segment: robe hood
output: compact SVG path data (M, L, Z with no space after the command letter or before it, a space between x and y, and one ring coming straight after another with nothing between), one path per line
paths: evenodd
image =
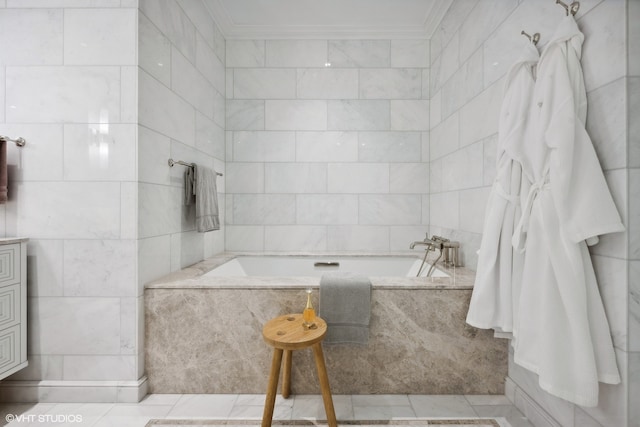
M581 59L581 50L584 39L584 35L580 30L573 16L570 15L563 18L556 31L547 45L543 54L552 46L560 43L569 42L577 54L578 59Z

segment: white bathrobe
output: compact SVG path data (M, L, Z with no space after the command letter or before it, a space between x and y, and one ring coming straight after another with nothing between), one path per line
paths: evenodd
M497 336L508 337L513 333L513 323L514 309L517 305L522 268L523 255L519 252L514 252L511 241L514 228L520 217L520 205L521 167L519 162L515 161L512 154L524 151L520 147L524 142L529 114L530 101L535 83L534 68L540 56L534 44L523 40L524 45L522 56L511 68L506 77L499 126L496 163L496 175L486 207L482 238L479 254L475 281L469 309L466 320L469 325L485 329L494 328Z
M533 183L524 198L522 217L514 235L514 244L525 250L518 317L519 322L513 357L516 363L538 374L541 388L552 394L582 406L596 406L598 401L598 381L613 384L620 382L610 331L587 246L597 242L597 235L623 231L623 226L609 191L591 141L585 129L586 96L580 60L583 37L573 17L569 16L564 19L540 58L531 109L532 132L518 157L522 161L523 173ZM521 240L519 231L526 234Z

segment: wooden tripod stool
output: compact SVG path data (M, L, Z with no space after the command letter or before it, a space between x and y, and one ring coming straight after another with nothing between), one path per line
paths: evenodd
M316 365L326 414L329 427L337 427L337 423L327 373L321 343L326 334L327 326L323 319L316 317L315 323L318 327L314 329L304 329L302 314L289 314L272 319L266 323L263 329L263 335L265 342L274 348L273 356L261 427L271 427L282 359L284 354L284 365L282 389L282 396L288 399L291 389L291 373L292 351L312 347Z

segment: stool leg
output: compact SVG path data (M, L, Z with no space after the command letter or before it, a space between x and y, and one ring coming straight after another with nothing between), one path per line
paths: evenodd
M281 366L283 351L282 349L275 348L274 351L271 368L267 392L265 400L265 404L261 427L270 427L272 422L273 415L277 391L277 387L279 379L280 368Z
M292 350L284 350L283 374L282 393L283 398L287 399L290 395L291 389L291 378L292 356Z
M313 345L314 355L324 404L326 414L329 427L337 427L337 423L332 398L329 382L324 359L321 343L317 343Z

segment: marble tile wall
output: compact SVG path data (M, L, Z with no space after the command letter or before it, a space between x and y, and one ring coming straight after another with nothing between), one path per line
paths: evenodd
M638 206L633 200L637 198L638 134L633 117L638 116L638 16L640 9L637 2L624 0L583 1L576 19L585 36L582 60L589 105L587 126L627 232L604 236L599 244L591 248L592 257L609 320L623 382L620 386L602 386L599 406L595 408L580 408L549 395L539 389L536 376L511 363L508 376L527 398L518 401L532 401L563 426L594 425L638 425L638 408L630 402L637 401L640 388L637 337L639 312L637 284L638 271L637 230ZM502 94L503 77L522 46L521 30L541 33L541 49L565 12L553 2L540 2L533 0L500 2L454 2L431 39L430 120L430 229L432 233L455 237L462 242L464 264L473 268L477 262L475 253L480 243L485 204L495 172L495 149L499 110Z
M423 236L429 221L429 43L424 40L228 40L226 53L227 129L226 249L237 251L264 251L407 250L410 242Z
M137 341L140 297L137 281L137 146L138 130L137 79L137 42L138 16L137 3L105 0L89 2L72 1L11 0L0 3L0 106L0 134L23 137L28 141L24 149L8 144L9 201L0 207L0 234L30 238L28 246L29 367L12 376L0 391L1 398L39 398L63 400L69 397L65 382L83 380L92 383L74 390L75 395L101 388L101 399L116 401L119 387L104 387L92 381L118 381L122 384L136 384L142 373L140 346ZM7 388L10 381L49 381L49 393L20 386L24 392Z
M145 283L167 273L197 262L224 249L224 231L196 233L194 206L182 206L184 166L167 167L168 158L201 164L225 173L225 40L201 1L178 2L173 0L140 0L138 21L139 29L138 49L139 65L139 145L138 154L139 176L138 192L139 266L139 292ZM219 206L224 221L225 177L220 177L217 182Z

